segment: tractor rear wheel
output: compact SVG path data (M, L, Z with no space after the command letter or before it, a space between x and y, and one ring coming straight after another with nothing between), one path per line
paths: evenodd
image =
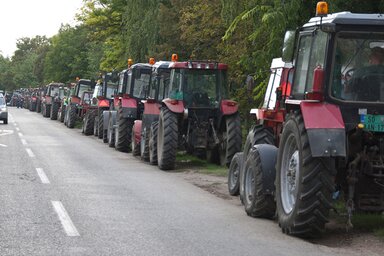
M324 158L312 157L307 132L304 126L303 117L296 113L289 116L285 122L281 138L277 161L276 178L276 195L278 222L284 233L302 237L315 237L322 233L328 220L329 211L331 207L331 195L334 189L331 172L334 170L334 159L328 158Z
M142 129L140 144L140 155L142 160L148 162L149 160L149 132L146 126L144 125L143 124Z
M59 111L58 115L58 119L60 122L64 122L66 106L64 105L62 105Z
M163 107L160 112L159 119L158 130L157 147L158 161L158 165L161 170L169 170L174 169L175 165L177 148L178 146L178 123L176 114L172 112L167 108Z
M275 216L276 205L272 193L268 194L264 192L265 188L273 187L274 178L269 180L264 177L266 170L263 170L263 166L259 152L257 148L252 148L250 151L244 164L244 178L245 182L244 187L244 196L243 201L246 213L250 216L255 217L271 218ZM269 159L269 161L273 162L273 168L275 163ZM270 172L275 171L266 169Z
M123 109L119 107L119 110L117 114L118 124L117 130L116 133L115 148L119 151L124 152L130 152L131 148L131 140L132 128L134 124L134 120L130 118L123 118Z
M149 134L149 160L150 164L155 165L157 165L157 157L158 159L157 152L157 141L158 125L158 121L151 123Z
M226 117L225 121L225 125L224 129L220 133L220 137L221 142L219 146L220 162L221 166L229 166L233 156L237 153L241 151L242 137L240 120L240 116L237 112L236 114Z
M50 117L51 120L57 120L58 116L58 111L59 107L58 103L54 102L53 102L51 106Z
M229 194L233 196L235 196L239 195L239 187L240 171L242 167L243 163L243 152L239 152L234 155L234 156L231 161L228 172L228 186Z
M68 112L67 127L70 128L74 128L76 120L76 107L72 105L68 105L68 109L69 108L67 112Z
M94 110L90 110L85 114L83 126L84 126L84 134L87 135L91 135L93 134L94 124Z

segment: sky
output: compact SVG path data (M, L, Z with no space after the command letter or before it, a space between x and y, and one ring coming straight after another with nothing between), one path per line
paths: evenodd
M76 25L75 14L78 13L83 4L83 0L5 0L1 1L0 18L0 53L5 57L12 57L15 50L17 49L16 42L18 38L27 37L32 38L37 35L51 37L56 34L57 34L62 24Z

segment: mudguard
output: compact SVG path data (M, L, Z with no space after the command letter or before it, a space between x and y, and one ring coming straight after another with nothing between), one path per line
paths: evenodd
M337 156L346 157L346 141L345 126L339 106L323 102L301 102L300 106L304 121L304 124L307 131L311 152L313 157L335 157Z
M183 101L167 98L162 101L165 106L171 111L174 113L183 113L184 111L184 105Z
M238 110L238 103L236 101L228 100L222 100L220 104L220 107L222 115L230 115L236 113Z
M135 136L134 137L136 145L140 144L141 138L142 121L140 120L135 120L134 123L133 128L133 132Z
M254 146L253 145L253 150L257 150L259 154L262 168L263 176L263 190L264 194L269 195L274 195L275 189L275 185L276 167L275 169L277 159L278 149L276 146L268 144L258 144Z

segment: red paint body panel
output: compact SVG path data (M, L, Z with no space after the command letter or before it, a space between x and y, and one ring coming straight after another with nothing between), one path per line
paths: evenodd
M228 100L222 100L221 103L220 108L223 115L230 115L236 113L238 110L238 103L236 101Z
M146 114L159 115L160 113L160 109L161 105L158 103L151 103L145 102L144 105L144 114Z
M80 100L81 100L79 97L75 96L71 96L71 103L78 104L80 104Z
M47 104L51 104L52 102L52 97L50 96L46 96L45 99L45 103Z
M137 108L137 103L136 99L132 98L122 98L121 101L121 106L124 108Z
M135 143L138 144L140 143L141 139L141 133L142 121L140 120L135 120L134 122L133 131L135 135L134 137L135 139Z
M305 128L308 129L330 128L335 129L344 129L345 125L339 107L335 105L322 102L306 102L302 101L300 105L304 120Z
M109 107L109 101L110 100L102 99L98 101L98 107Z
M284 109L277 110L257 109L257 119L262 120L267 120L278 123L283 123L286 112Z
M171 111L175 113L183 113L184 111L184 106L183 101L176 100L168 98L167 98L163 100L163 102L167 107Z
M121 98L119 97L114 97L113 102L114 106L117 107L119 106L119 103Z

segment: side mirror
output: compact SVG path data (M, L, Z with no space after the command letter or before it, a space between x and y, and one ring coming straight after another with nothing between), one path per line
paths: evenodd
M285 34L282 52L282 60L285 62L292 62L294 54L294 46L296 39L296 32L291 30L292 31L287 31Z

